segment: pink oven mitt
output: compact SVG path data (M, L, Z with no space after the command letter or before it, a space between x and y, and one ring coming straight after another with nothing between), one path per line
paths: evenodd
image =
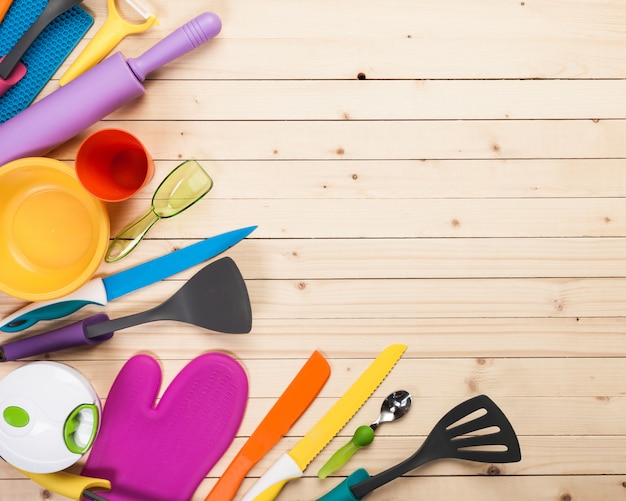
M126 363L114 381L103 410L100 430L81 474L111 480L111 491L106 493L106 498L111 501L189 501L201 482L230 445L240 425L245 410L248 393L248 381L245 371L237 361L225 354L214 352L198 356L182 369L165 391L160 401L156 402L162 379L160 364L149 355L136 355Z

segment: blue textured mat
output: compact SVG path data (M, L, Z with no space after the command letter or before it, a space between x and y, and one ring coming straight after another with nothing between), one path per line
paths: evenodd
M75 6L55 19L39 36L24 55L22 61L27 68L26 75L0 98L0 123L4 122L24 109L34 100L92 25L94 18L79 6ZM6 55L10 50L43 11L49 0L14 0L10 8L0 26L0 55Z

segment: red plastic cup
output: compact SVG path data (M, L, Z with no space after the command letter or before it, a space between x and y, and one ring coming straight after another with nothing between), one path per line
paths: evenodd
M80 182L92 195L101 200L109 202L117 202L129 199L143 188L152 178L154 174L154 162L146 148L137 138L127 131L109 128L97 131L88 136L82 143L78 150L75 163L76 173Z

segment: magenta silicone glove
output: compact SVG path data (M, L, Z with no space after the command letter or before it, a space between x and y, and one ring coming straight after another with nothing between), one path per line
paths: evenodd
M248 381L245 371L235 359L222 353L213 352L201 355L193 360L180 371L157 403L162 377L160 365L155 359L147 355L136 355L126 363L114 381L104 406L100 431L81 474L111 480L111 491L106 493L106 498L111 501L189 501L200 483L230 445L239 427L246 407L248 392Z

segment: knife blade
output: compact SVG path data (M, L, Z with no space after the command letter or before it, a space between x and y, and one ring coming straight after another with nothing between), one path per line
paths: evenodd
M331 372L329 364L320 352L315 351L276 402L262 421L254 431L207 496L204 501L228 501L233 499L245 476L250 470L289 430L309 406L325 384Z
M258 226L250 226L211 237L176 251L103 278L94 278L72 293L63 297L51 300L31 303L10 315L0 321L0 331L9 332L20 332L42 320L51 320L64 317L89 304L105 305L109 302L124 295L171 276L218 255L236 244L255 230Z
M408 347L399 343L387 347L370 365L345 393L317 423L305 435L291 450L281 456L261 477L244 497L242 501L271 501L276 498L286 483L290 480L302 477L307 466L346 424L386 377Z

